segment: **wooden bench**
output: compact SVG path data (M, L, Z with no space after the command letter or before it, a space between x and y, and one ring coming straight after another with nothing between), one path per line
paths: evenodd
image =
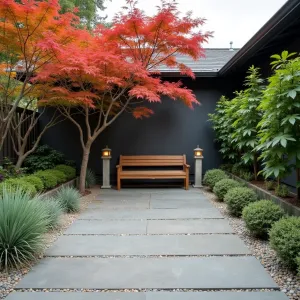
M117 189L120 190L121 188L121 179L184 179L184 186L187 191L189 187L189 170L190 166L186 164L186 155L168 155L170 156L163 155L157 156L159 155L128 156L120 155L120 162L117 168ZM156 167L180 167L183 169L173 170L152 170ZM144 167L144 169L137 170L136 171L136 167ZM145 168L150 168L151 166L151 170L145 170ZM128 168L130 167L134 167L134 170Z

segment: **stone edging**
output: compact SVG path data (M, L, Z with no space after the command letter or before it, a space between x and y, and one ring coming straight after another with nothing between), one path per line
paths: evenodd
M280 198L261 188L254 185L249 182L244 180L237 176L227 172L228 175L234 179L247 185L247 186L255 191L261 199L268 199L279 205L287 214L300 217L300 208L297 207Z
M55 188L48 191L47 191L40 196L44 197L51 197L55 196L58 191L61 187L76 187L78 183L78 177L75 178L60 185L56 187Z

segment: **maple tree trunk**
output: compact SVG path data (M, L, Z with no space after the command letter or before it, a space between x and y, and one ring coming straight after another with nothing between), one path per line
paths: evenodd
M84 193L85 191L86 180L86 176L88 164L90 152L91 144L91 142L88 142L83 150L83 153L81 167L80 172L79 189L80 193Z

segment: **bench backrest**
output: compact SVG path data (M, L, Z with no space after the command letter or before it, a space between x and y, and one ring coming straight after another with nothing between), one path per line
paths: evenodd
M173 166L183 166L186 162L186 156L184 155L149 155L131 156L127 156L121 155L120 158L120 166Z

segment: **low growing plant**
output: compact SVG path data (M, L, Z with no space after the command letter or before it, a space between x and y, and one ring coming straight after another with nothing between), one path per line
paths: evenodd
M274 223L280 220L284 215L284 211L280 207L269 200L261 200L256 202L251 203L244 208L242 215L245 222L246 226L251 233L255 236L262 238L267 238L269 231Z
M233 164L228 164L230 163L226 164L222 164L220 167L221 170L228 172L232 172L232 170Z
M63 183L67 181L67 175L63 172L59 170L55 169L54 169L47 170L48 173L54 175L52 176L56 177L57 181L58 184Z
M272 227L269 234L270 236L270 243L271 247L275 250L279 258L288 266L293 269L297 269L297 258L300 252L300 217L289 217L288 218L284 218L275 223Z
M96 181L96 176L94 172L92 171L94 170L88 169L87 168L86 179L86 187L89 188L90 188L95 185L97 180Z
M275 188L275 182L273 181L266 180L265 183L265 188L268 190L274 190Z
M48 221L43 207L36 201L31 201L31 194L19 188L13 189L13 190L7 187L1 187L0 212L0 268L5 269L12 267L19 267L35 259L36 255L43 249L44 242L43 239L43 235L47 230L47 225Z
M72 187L62 187L58 192L56 196L57 202L58 200L60 204L64 211L64 212L68 213L77 212L80 210L80 196L81 196L77 189L76 189Z
M0 183L0 192L3 188L4 187L8 187L12 191L17 189L21 189L25 191L32 196L34 196L37 192L36 188L35 187L32 183L28 182L22 178L10 178Z
M241 171L239 175L240 175L240 177L246 181L252 181L254 177L253 173L246 171Z
M227 179L223 179L216 183L213 189L213 191L216 195L220 201L223 201L226 194L230 189L241 186L239 182L235 180L225 178Z
M43 182L45 189L49 189L54 188L57 184L57 178L51 173L50 173L46 170L44 171L39 171L33 174L35 176L39 177Z
M275 195L279 197L283 197L284 198L289 196L289 190L287 186L283 184L279 184L281 185L277 185L275 189Z
M300 276L300 257L299 255L296 259L297 267L298 276Z
M70 166L66 165L58 165L54 168L57 170L61 171L66 175L68 180L75 178L76 174L76 169Z
M205 174L203 181L205 185L209 186L209 187L212 191L214 187L217 182L223 179L229 178L223 170L217 169L210 169L212 170L208 170Z
M23 180L30 183L30 184L34 185L34 188L35 186L37 192L41 192L44 188L44 185L42 179L36 176L32 175L30 175L22 177L22 181Z
M258 200L257 194L251 189L246 187L237 187L228 191L224 198L225 203L226 202L229 213L234 216L239 217L242 215L242 212L244 208L245 207L249 204Z

